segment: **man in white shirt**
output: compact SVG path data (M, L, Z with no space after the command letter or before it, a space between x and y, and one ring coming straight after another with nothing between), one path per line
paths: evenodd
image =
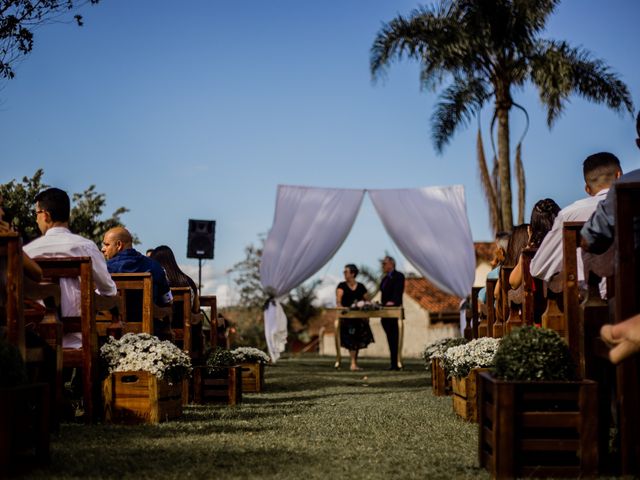
M583 169L585 184L585 190L589 197L577 201L561 210L555 220L553 227L545 237L536 254L531 262L530 269L532 276L545 280L550 288L557 293L562 291L562 278L560 274L562 270L563 260L562 234L564 222L579 221L585 221L589 219L600 201L604 200L609 189L613 182L623 174L617 156L607 152L601 152L590 156L583 162ZM584 281L584 275L581 255L578 251L578 271L579 281Z
M71 257L90 257L92 261L93 278L96 288L96 292L100 295L109 297L117 295L117 289L108 271L104 257L94 242L81 236L71 233L69 229L70 202L67 194L62 190L55 188L50 188L39 193L36 197L36 218L39 229L43 235L24 246L23 249L31 258ZM60 279L61 296L61 312L63 317L75 317L80 316L80 292L78 279L64 279ZM65 338L65 346L73 346L70 342L76 343L70 338Z

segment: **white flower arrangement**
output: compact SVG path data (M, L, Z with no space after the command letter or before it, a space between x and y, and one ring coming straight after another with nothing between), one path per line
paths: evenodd
M427 369L430 369L431 359L441 359L449 348L467 343L467 339L460 337L454 338L446 338L438 340L426 346L422 354L422 356L425 362Z
M500 343L500 339L486 337L482 337L471 341L463 345L455 346L450 348L444 353L443 360L443 364L448 376L457 378L466 377L473 368L487 368L493 366L495 353L497 352Z
M270 357L265 353L261 350L256 348L250 347L240 347L231 351L231 352L238 363L261 363L266 364L270 362Z
M107 343L100 348L101 357L107 362L109 372L145 371L156 376L159 380L166 379L170 384L181 380L190 374L192 370L190 358L187 354L169 341L161 341L155 336L145 333L127 333L118 340L112 337L109 338Z

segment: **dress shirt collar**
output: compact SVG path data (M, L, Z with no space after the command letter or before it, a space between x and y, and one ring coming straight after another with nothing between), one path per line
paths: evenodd
M66 227L51 227L45 232L44 236L50 235L54 235L62 233L71 233L69 229Z

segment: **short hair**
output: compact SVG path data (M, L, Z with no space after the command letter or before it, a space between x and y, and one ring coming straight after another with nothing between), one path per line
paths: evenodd
M555 201L549 198L545 198L537 202L532 210L530 223L531 229L531 234L529 242L529 247L539 247L547 233L550 231L557 216L560 210L560 208Z
M355 264L349 264L345 265L345 268L349 270L355 278L358 275L359 271L359 270Z
M501 232L497 232L495 236L497 245L505 250L506 250L511 233L509 232L503 231L499 231Z
M640 110L636 118L636 131L639 137L640 137Z
M50 215L52 221L57 222L68 222L70 215L70 200L68 194L63 190L56 188L49 188L37 194L35 200L39 205L41 209L47 211Z
M621 170L619 159L614 154L607 152L599 152L586 158L583 163L583 173L586 184L590 187L605 187L611 185L616 178L616 176Z
M394 267L396 266L396 262L394 258L388 255L386 256L385 256L383 260L386 260L392 263Z
M113 227L105 233L113 236L114 240L122 242L125 246L132 246L133 242L133 238L130 232L124 227L120 226L117 227Z

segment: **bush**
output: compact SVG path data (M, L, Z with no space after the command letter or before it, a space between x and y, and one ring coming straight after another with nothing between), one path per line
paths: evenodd
M206 365L209 373L215 373L223 370L228 367L236 365L237 361L234 355L231 351L224 349L220 347L216 347L216 348L210 351L207 356Z
M27 382L26 368L18 349L5 341L0 340L0 387L4 388L17 386Z
M547 329L528 326L524 326L511 332L508 336L504 337L495 357L495 366L493 372L496 377L503 380L536 381L570 380L575 378L575 367L567 345L556 331Z

